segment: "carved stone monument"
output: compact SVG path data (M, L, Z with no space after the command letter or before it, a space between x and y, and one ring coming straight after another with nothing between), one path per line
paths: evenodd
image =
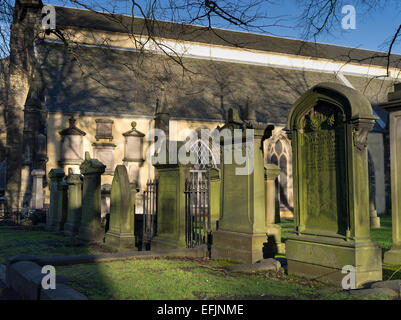
M224 156L222 166L222 212L218 230L213 235L212 257L229 259L251 263L263 259L263 246L267 242L266 229L265 200L264 165L264 160L262 146L263 140L271 136L271 132L274 127L259 123L252 119L253 112L248 111L248 118L244 121L239 118L238 110L229 110L228 121L222 129L227 129L234 133L235 128L242 134L242 138L231 140L231 145L224 145ZM240 164L235 161L235 152L242 152L248 164L246 169L244 163ZM246 134L245 129L254 130L249 142L244 141ZM232 153L232 161L226 160L226 152ZM248 153L244 151L249 147Z
M361 287L365 282L382 280L381 257L381 250L377 244L371 241L370 234L369 199L367 136L377 118L373 116L371 105L365 96L353 89L336 83L321 83L308 91L295 103L290 112L288 120L289 135L292 140L294 184L294 204L295 232L289 236L286 245L286 254L289 274L295 274L332 282L340 286L343 278L342 268L347 265L353 266L355 270L356 287Z
M75 124L76 120L73 116L69 120L69 127L60 131L59 133L62 137L61 146L61 158L59 162L60 166L69 165L79 165L83 160L83 137L87 134L78 128Z
M105 165L98 160L90 158L89 152L85 152L85 161L81 163L80 170L84 177L83 182L83 199L81 224L79 230L79 239L86 241L98 241L102 239L104 235L104 231L101 225L101 176L105 170Z
M110 218L109 229L106 235L106 245L118 248L125 248L134 247L135 243L134 228L134 216L133 207L131 199L131 190L126 167L123 165L118 165L115 171L112 183L110 201Z

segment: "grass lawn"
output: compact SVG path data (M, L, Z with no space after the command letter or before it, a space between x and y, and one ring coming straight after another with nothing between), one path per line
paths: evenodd
M336 289L324 287L321 283L288 276L282 273L239 274L228 271L223 267L230 262L222 260L190 259L157 259L155 260L134 260L94 264L87 264L57 267L58 274L62 274L75 281L69 283L72 287L86 295L91 299L154 299L158 300L171 299L239 299L243 298L252 299L350 299L350 297Z
M91 254L98 254L108 252L99 246L91 246L87 247L74 245L69 239L57 234L43 231L13 230L15 229L0 229L0 263L13 255L26 254L37 256L55 256L68 255Z

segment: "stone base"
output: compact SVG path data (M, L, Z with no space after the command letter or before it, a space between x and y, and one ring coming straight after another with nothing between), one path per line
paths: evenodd
M389 251L385 252L384 257L383 263L387 265L401 265L401 248L398 248L393 246Z
M268 224L266 229L266 233L268 236L269 242L270 240L270 236L274 236L274 254L285 254L285 244L281 242L281 226L277 224Z
M157 236L151 240L151 250L163 250L178 249L182 249L186 248L186 244L185 241L180 241L161 236Z
M111 231L108 231L105 236L105 242L106 246L109 246L117 249L128 248L134 248L135 246L135 237L133 234L129 234L115 233Z
M290 236L286 243L286 254L288 266L288 274L301 276L324 282L329 282L341 287L342 280L346 274L342 274L342 268L347 265L356 266L355 270L356 288L362 287L365 283L382 280L382 274L381 251L377 244L370 241L363 242L345 241L341 239L329 239L316 236L303 236Z
M104 229L103 229L99 226L98 228L94 227L90 227L82 226L79 228L78 239L87 242L97 242L102 241L102 240L104 236Z
M380 226L380 217L376 216L371 216L370 219L370 228L374 229L375 228L380 228L381 224Z
M264 245L267 241L267 237L266 234L251 234L227 231L221 230L217 230L213 235L212 258L219 258L228 259L236 261L241 261L248 264L256 262L263 259L263 249Z

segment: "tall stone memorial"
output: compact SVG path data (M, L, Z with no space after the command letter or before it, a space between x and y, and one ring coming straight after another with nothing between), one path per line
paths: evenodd
M294 184L294 209L295 231L286 241L286 255L288 263L288 273L314 278L335 283L340 286L343 278L342 267L349 265L355 268L356 287L361 287L365 282L382 280L381 257L381 249L370 239L369 195L367 137L374 124L376 118L372 113L371 103L360 93L348 87L334 83L321 83L308 91L295 103L290 112L288 120L289 135L292 140Z
M384 263L392 265L401 265L401 83L399 83L394 85L394 92L389 93L388 98L388 102L379 106L389 111L390 125L390 153L391 187L391 201L392 223L392 233L393 243L391 249L384 254Z
M69 169L69 173L66 179L68 186L68 207L67 220L64 226L64 234L71 236L75 235L78 233L80 225L82 213L82 176L79 174L74 174L71 167Z
M118 165L115 170L111 188L110 205L110 216L109 229L106 235L106 244L113 247L118 248L116 249L134 247L135 242L134 229L134 215L131 198L131 189L128 177L127 168L123 165Z
M263 144L263 140L270 137L273 126L268 127L264 124L257 123L253 117L248 117L253 114L249 112L246 120L241 120L237 110L229 109L228 120L221 130L228 129L233 133L231 144L225 143L223 147L224 151L222 166L222 212L218 229L213 235L212 257L229 259L251 263L263 259L263 246L267 242L266 229L265 194ZM241 152L248 164L247 168L242 164L235 160L234 152ZM253 130L253 135L249 144L246 141L246 129ZM235 129L242 131L242 138L234 139ZM232 161L228 160L228 153L232 153Z
M59 218L57 218L61 215L63 196L59 189L59 185L62 181L65 175L64 170L57 168L55 169L51 169L48 176L50 181L49 185L50 193L50 202L49 209L47 217L46 226L47 231L54 231L58 230L57 225Z
M101 225L101 175L104 173L106 166L98 160L90 158L89 152L85 152L85 161L80 166L80 170L84 177L83 180L83 186L82 215L78 238L86 242L98 241L102 239L104 235L104 231Z

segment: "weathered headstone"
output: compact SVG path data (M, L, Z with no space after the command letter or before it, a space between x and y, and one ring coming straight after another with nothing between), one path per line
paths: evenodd
M126 167L123 165L118 165L115 170L111 188L110 203L110 216L109 229L106 235L106 244L119 249L124 248L134 247L135 243L134 228L134 214L132 210L131 191Z
M391 249L384 254L384 263L391 265L401 265L401 181L401 103L401 84L399 83L394 85L394 92L388 94L388 102L379 106L389 111L390 124L389 128L390 132L390 155L391 177L391 203L392 225L392 237L393 243Z
M47 219L47 224L46 229L50 231L57 230L56 226L58 219L59 212L62 202L62 194L59 190L59 185L64 177L66 175L62 169L51 169L49 173L49 177L50 181L49 185L50 193L50 202L48 214Z
M286 254L289 274L296 274L321 280L333 282L340 286L344 276L342 272L343 266L354 266L356 287L361 287L365 282L382 280L381 257L381 249L370 238L369 197L367 140L368 133L372 128L376 118L372 113L371 105L364 95L355 90L336 83L322 83L309 90L295 103L290 112L288 120L289 133L292 140L293 156L295 234L289 236L286 245Z
M68 186L68 205L67 220L64 226L64 233L67 235L72 236L77 234L79 230L81 220L82 208L82 176L79 174L73 174L71 167L69 173L66 179Z
M43 179L45 175L45 171L40 169L34 169L36 170L32 170L31 174L33 179L32 193L31 208L33 209L42 210L43 208L44 200Z
M266 214L266 232L268 236L268 241L273 243L269 244L268 248L272 249L272 255L279 253L280 254L285 254L285 245L281 241L281 226L276 222L277 210L277 201L276 188L275 181L280 174L280 169L277 165L271 164L264 164L265 174L265 190L266 194L265 198Z
M80 166L80 170L84 177L83 182L83 200L81 224L79 230L79 239L90 242L91 241L98 241L102 239L104 235L104 230L101 226L101 176L104 172L106 167L99 160L90 158L89 152L85 152L85 161Z
M63 231L65 222L66 222L67 217L68 203L68 184L64 181L62 181L58 183L59 200L57 214L54 220L55 222L56 227L55 231Z
M267 242L266 229L265 201L264 164L263 151L261 147L263 139L270 137L273 126L268 127L251 119L242 121L236 111L231 109L228 115L228 120L222 130L227 129L233 131L237 129L241 130L244 138L246 133L245 129L254 129L254 134L249 144L253 146L244 156L249 167L244 170L244 163L238 164L235 160L229 161L224 157L222 167L222 212L218 230L213 235L212 257L223 258L252 263L263 259L263 246ZM232 151L232 159L236 159L234 153L241 151L243 155L248 144L242 139L232 139L232 145L224 145L224 153ZM248 111L248 115L254 114Z

